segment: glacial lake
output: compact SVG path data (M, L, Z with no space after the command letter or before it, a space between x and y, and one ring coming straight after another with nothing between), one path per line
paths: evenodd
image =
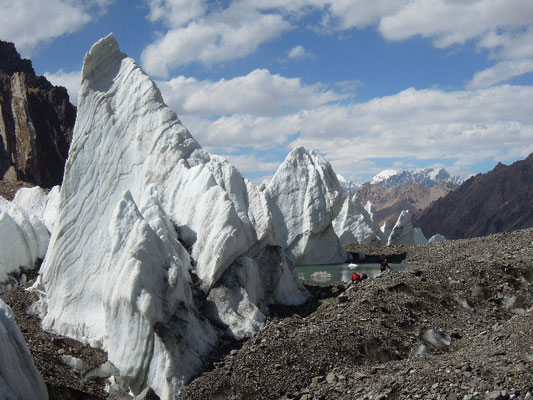
M352 272L361 272L367 274L368 277L378 276L380 264L364 264L344 263L342 264L318 265L304 265L296 266L296 270L300 279L308 281L317 284L325 284L338 281L351 282ZM411 265L407 264L391 264L389 266L391 270L400 271Z

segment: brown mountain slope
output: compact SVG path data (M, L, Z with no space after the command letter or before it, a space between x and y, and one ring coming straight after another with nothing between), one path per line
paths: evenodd
M447 194L453 190L453 186L445 181L433 187L428 187L417 184L413 184L392 189L388 189L378 185L366 185L357 192L357 198L364 206L367 201L371 201L376 207L376 211L374 216L380 226L387 220L387 225L390 229L395 224L401 211L408 209L412 215L415 215L425 208L433 201Z
M533 153L524 160L516 162L509 166L500 163L491 171L485 174L479 174L466 181L456 190L434 203L415 218L413 222L416 227L420 227L426 235L430 236L439 232L449 239L469 238L483 236L499 232L508 232L533 226Z
M51 187L61 183L63 175L64 165L67 157L77 110L69 101L69 97L65 88L54 86L42 76L36 76L30 61L21 59L13 43L0 41L0 179L11 181L22 181L46 187Z

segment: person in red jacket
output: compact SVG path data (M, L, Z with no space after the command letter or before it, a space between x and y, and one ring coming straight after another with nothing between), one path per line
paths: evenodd
M360 281L361 277L357 272L354 272L352 275L352 283L356 283Z

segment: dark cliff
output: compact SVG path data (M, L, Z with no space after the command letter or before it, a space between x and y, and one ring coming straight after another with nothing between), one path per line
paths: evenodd
M54 86L43 76L36 76L30 61L20 57L13 43L0 41L0 179L8 181L22 181L45 187L51 187L62 182L64 166L67 157L76 115L76 109L69 101L69 97L65 88Z
M491 171L485 174L479 174L467 180L459 188L433 203L414 219L414 226L421 228L428 238L438 232L448 239L457 239L484 236L494 233L515 231L533 226L533 153L524 160L516 162L509 166L500 163Z

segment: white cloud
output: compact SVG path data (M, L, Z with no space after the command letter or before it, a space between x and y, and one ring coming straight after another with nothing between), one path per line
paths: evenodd
M313 59L316 57L312 54L314 53L309 52L305 49L303 45L297 45L289 50L287 53L287 57L292 60L309 58L307 59Z
M252 154L236 155L228 154L230 155L221 155L225 158L234 166L241 171L246 171L249 173L258 172L262 172L275 170L279 167L280 163L277 161L267 161L261 157L256 154Z
M207 7L204 0L146 0L149 7L149 13L148 18L151 22L162 21L167 27L174 28L179 28L188 22L204 15L207 11Z
M385 15L381 18L379 25L380 32L387 38L393 40L403 40L418 35L434 39L435 43L438 47L445 47L455 44L463 43L468 40L478 38L487 32L497 27L504 29L527 25L533 21L533 7L522 0L506 0L505 2L494 0L454 1L440 0L413 0L393 14Z
M533 151L533 116L530 105L533 101L533 87L504 85L486 89L447 92L433 89L420 90L408 89L394 95L374 99L368 102L345 104L328 103L278 116L266 116L250 114L226 115L215 119L184 114L181 118L197 139L210 150L230 154L237 154L245 149L265 152L282 151L286 154L292 147L300 145L318 150L327 156L337 172L349 178L366 174L373 174L380 169L372 160L381 159L440 160L453 160L452 170L468 174L476 163L488 160L506 160L527 155ZM253 162L250 158L237 159L245 173Z
M280 14L262 13L242 2L236 2L226 9L219 12L214 12L204 17L192 21L183 27L168 30L163 36L145 48L141 56L142 63L147 72L156 76L167 77L169 69L188 63L197 61L207 64L225 61L246 56L255 51L259 45L278 37L291 26Z
M528 59L503 61L498 63L493 66L481 71L477 72L468 84L468 87L473 88L477 88L488 87L498 83L533 71L533 58Z
M349 92L340 94L320 84L304 85L299 78L287 78L277 74L271 74L267 69L257 69L245 76L241 76L228 80L222 79L216 82L208 81L199 81L193 78L188 78L180 76L167 81L159 81L158 85L163 93L165 100L178 114L190 114L215 115L237 113L242 114L265 115L278 115L309 108L314 108L327 103L344 99L350 96Z
M77 105L80 86L80 71L66 72L60 70L54 73L49 72L45 72L44 75L53 85L65 87L67 90L72 104Z
M323 20L325 24L335 26L339 29L364 28L378 23L383 16L394 14L409 2L405 0L376 0L372 1L364 0L328 0L328 11Z
M392 40L403 40L416 36L420 36L432 39L435 46L442 48L462 44L470 40L477 41L478 47L489 51L491 58L500 61L496 65L476 74L470 83L470 87L481 87L495 84L531 71L529 66L533 57L533 6L531 2L520 0L510 0L504 1L488 0L455 1L447 0L413 0L394 13L382 16L379 23L379 30L385 38Z
M111 0L88 0L84 1L70 0L19 0L15 1L9 0L0 0L0 38L14 42L18 50L26 57L30 56L33 49L42 42L48 41L69 33L75 32L79 30L92 19L90 10L95 7L103 7L109 4Z
M436 47L445 48L472 40L476 41L480 49L487 50L496 62L508 61L493 70L493 74L501 73L500 78L495 75L491 80L496 83L511 78L510 73L522 74L525 59L533 58L533 7L531 2L522 0L376 0L372 2L365 0L295 0L290 2L279 0L238 0L230 2L226 8L220 7L219 3L208 3L203 0L146 0L150 6L149 20L162 21L169 29L143 51L142 57L143 65L150 74L166 77L171 69L193 62L208 64L244 57L254 52L261 44L278 38L289 29L297 29L302 17L313 13L319 15L322 26L330 30L360 29L375 25L386 39L399 41L419 36L432 40ZM311 54L300 45L290 50L288 54L289 58L297 58Z

